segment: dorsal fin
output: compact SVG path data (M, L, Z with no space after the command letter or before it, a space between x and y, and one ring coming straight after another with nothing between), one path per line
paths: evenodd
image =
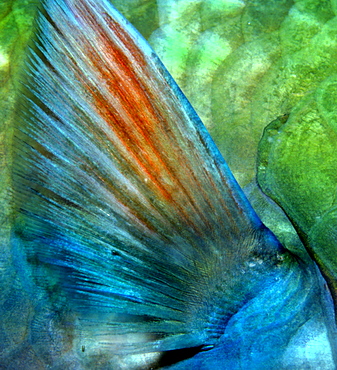
M256 281L267 267L263 264L254 269L246 267L254 259L265 260L268 265L277 261L281 247L271 233L264 227L251 207L203 125L182 93L152 50L137 32L106 0L45 0L38 22L37 40L31 53L22 118L18 126L14 177L17 207L21 213L16 226L18 238L26 247L35 280L49 293L56 304L67 305L79 314L79 331L89 340L90 336L118 351L153 351L210 345L222 334L227 320L249 297L255 294ZM124 337L121 344L115 339Z

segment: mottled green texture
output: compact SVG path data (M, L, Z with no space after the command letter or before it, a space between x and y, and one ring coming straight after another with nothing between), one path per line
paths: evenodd
M148 38L152 33L155 30L159 27L159 22L157 4L156 0L112 0L111 3L132 23L145 38Z
M205 123L241 185L246 186L254 177L257 145L264 127L275 118L290 111L293 106L317 84L336 70L335 63L331 63L331 59L336 60L336 44L334 14L330 2L314 1L233 1L168 1L158 2L160 28L153 33L149 39L198 112Z
M337 220L336 198L337 170L337 139L335 105L337 91L336 76L331 76L321 83L316 90L301 100L292 110L288 120L282 118L274 121L266 129L260 145L260 154L258 178L263 190L280 204L295 224L305 241L308 248L322 269L329 278L331 284L336 290L337 266L337 236L336 232Z
M32 32L32 24L33 18L36 13L37 1L29 0L31 1L5 1L0 4L0 110L1 114L0 127L0 169L1 183L0 181L1 202L9 198L6 195L10 178L10 147L12 131L12 127L15 120L16 110L16 100L20 86L19 80L24 60L26 47ZM6 214L0 213L1 217L8 217L8 211ZM3 207L4 210L9 211L9 207Z
M0 93L0 109L2 114L6 121L9 119L12 114L13 106L15 95L19 87L18 82L19 72L23 65L24 51L31 35L33 18L36 13L36 9L39 2L35 0L25 1L6 1L0 5L0 84L1 88ZM4 124L4 120L2 120L0 125Z
M15 105L18 91L20 87L19 78L22 69L25 52L26 47L31 35L33 18L36 13L36 9L38 1L34 0L18 1L5 1L0 4L0 110L1 114L0 127L0 171L1 181L0 183L1 201L8 198L5 194L8 188L10 161L10 146L12 131L12 126L15 119L16 110ZM2 207L8 211L10 207ZM7 211L5 217L8 217Z

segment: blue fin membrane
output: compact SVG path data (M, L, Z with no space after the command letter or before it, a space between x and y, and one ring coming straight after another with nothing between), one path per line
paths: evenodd
M149 46L131 25L105 0L55 0L44 2L37 26L37 37L30 53L20 118L16 133L14 168L14 188L17 217L13 239L26 250L31 276L57 310L72 311L76 317L76 336L89 347L94 342L118 353L133 353L213 346L224 332L229 319L244 305L264 289L266 277L276 276L282 261L291 259L272 234L257 217L200 120L169 74Z

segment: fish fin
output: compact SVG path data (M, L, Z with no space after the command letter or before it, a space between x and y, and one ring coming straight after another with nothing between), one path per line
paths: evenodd
M202 123L172 78L143 38L106 0L45 0L38 20L36 41L31 50L21 116L16 135L14 167L15 200L19 215L16 222L16 236L25 246L35 279L55 301L66 305L79 314L79 332L88 339L95 337L100 344L121 352L157 351L209 345L222 333L224 323L247 298L236 286L248 284L243 274L245 263L263 247L273 256L280 247L263 225L251 207Z

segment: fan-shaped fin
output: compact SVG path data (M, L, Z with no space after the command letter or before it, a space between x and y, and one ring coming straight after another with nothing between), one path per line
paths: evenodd
M31 53L22 118L18 126L14 177L17 206L21 213L16 225L16 237L25 245L35 279L51 296L54 304L67 305L79 314L79 332L88 339L94 337L119 351L146 351L165 350L212 344L221 334L228 319L260 286L256 283L265 269L277 262L281 248L273 236L261 223L248 203L206 130L184 96L156 56L139 34L105 0L46 0L38 22L38 38ZM268 261L252 269L247 266L252 259Z

